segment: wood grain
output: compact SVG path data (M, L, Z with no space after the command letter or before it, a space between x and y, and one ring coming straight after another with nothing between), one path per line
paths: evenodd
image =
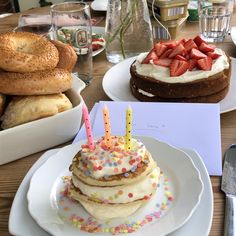
M0 166L0 236L10 235L8 231L8 221L11 205L17 190L22 180L29 169L34 163L44 152L40 152L10 163ZM102 79L106 71L112 67L112 65L106 61L105 54L104 52L94 58L93 78L92 83L83 90L82 95L89 109L93 107L94 103L103 100L110 100L103 91L102 86ZM224 195L220 189L221 177L211 177L211 180L214 197L214 213L210 236L221 236L223 233L224 207ZM231 143L236 143L236 111L232 111L221 115L221 129L222 151L222 158L223 160L223 155ZM17 24L18 18L20 13L18 13L0 20L0 33L12 30ZM190 23L188 21L177 37L179 38L192 38L199 32L198 23ZM224 42L216 45L224 50L225 50L227 54L233 57L236 57L236 48L231 39L228 35ZM41 8L39 9L33 9L26 12L27 13L44 13L48 12L48 8ZM233 14L232 25L236 25L236 14ZM196 225L196 227L201 227L200 225ZM0 155L1 157L1 150Z

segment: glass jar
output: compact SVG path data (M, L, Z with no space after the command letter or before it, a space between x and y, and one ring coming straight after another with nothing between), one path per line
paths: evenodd
M108 61L113 63L117 63L126 58L128 58L150 50L153 46L153 41L152 28L148 9L146 0L108 0L108 4L107 11L105 32L106 44L106 54Z

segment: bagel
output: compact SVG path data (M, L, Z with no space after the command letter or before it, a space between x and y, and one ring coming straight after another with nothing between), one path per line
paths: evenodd
M72 46L69 45L55 40L51 40L51 41L56 47L59 53L59 61L56 67L59 68L65 69L69 71L70 72L72 72L75 65L77 61L77 55L72 47Z
M2 115L5 108L6 100L6 96L2 94L0 94L0 117Z
M11 95L42 95L60 93L65 91L72 87L72 75L68 71L58 68L54 69L28 73L4 72L0 72L0 93Z
M17 72L25 73L23 72L32 72L51 69L55 68L59 60L59 54L57 48L47 39L35 34L28 32L9 32L0 35L0 68L6 71Z

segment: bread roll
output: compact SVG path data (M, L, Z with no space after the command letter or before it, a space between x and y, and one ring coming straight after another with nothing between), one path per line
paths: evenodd
M54 95L28 96L19 96L14 97L7 107L3 116L3 121L1 125L2 129L6 129L9 128L32 121L46 117L55 115L59 113L72 108L72 105L68 98L63 94L56 94Z

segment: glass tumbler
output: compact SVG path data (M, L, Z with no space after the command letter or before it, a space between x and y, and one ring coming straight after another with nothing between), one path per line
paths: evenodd
M108 0L107 12L106 19L105 36L106 42L106 54L108 61L113 63L117 63L126 58L128 58L150 50L153 46L153 41L152 28L148 9L146 0Z
M88 4L81 2L76 2L70 1L66 2L57 4L51 6L52 35L52 39L61 41L72 46L78 56L77 62L74 68L73 72L83 81L87 84L91 83L92 77L92 30L91 23L90 8Z
M198 1L199 23L201 36L205 41L210 42L222 42L227 34L229 30L232 12L233 12L234 0L200 0Z

